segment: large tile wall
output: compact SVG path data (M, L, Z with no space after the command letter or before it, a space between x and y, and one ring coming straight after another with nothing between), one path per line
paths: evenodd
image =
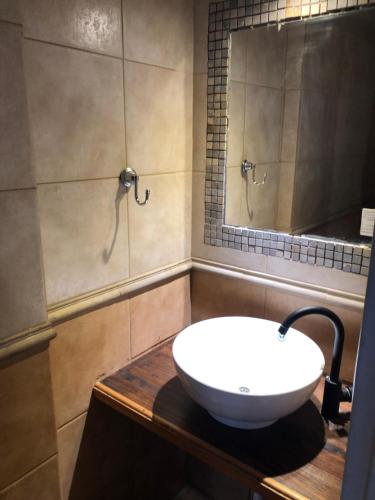
M294 108L299 119L291 129L296 147L295 152L286 159L295 162L294 184L295 185L290 225L291 229L303 230L355 207L371 204L372 195L363 186L372 184L373 173L367 166L369 152L372 148L370 131L374 98L374 77L369 69L373 66L374 55L372 51L374 16L372 12L362 12L338 18L328 26L324 22L306 24L304 38L294 36L293 51L299 54L300 82L293 81L290 87L295 93L298 89L299 101ZM310 47L315 47L311 54Z
M286 315L299 307L310 305L323 305L332 309L342 318L346 332L345 349L342 366L342 378L352 380L355 366L356 352L362 320L362 312L360 308L339 307L332 301L332 296L343 293L365 296L367 277L318 266L311 266L289 260L222 247L218 247L204 244L205 205L205 189L206 170L205 163L206 158L205 141L207 129L207 41L209 0L195 1L194 108L193 180L192 225L192 258L202 259L264 275L271 279L292 280L297 286L297 293L252 284L245 280L240 280L206 272L193 271L191 295L192 307L192 323L215 316L232 315L250 315L281 322ZM330 323L318 318L304 318L297 325L320 344L327 362L325 370L329 370L333 341L333 332ZM300 39L305 34L294 30L289 40L291 48L288 55L286 79L291 88L300 80L301 60L298 50ZM294 184L294 162L288 161L288 155L295 155L296 142L293 135L283 135L282 166L280 171L281 183L290 185ZM191 482L213 498L220 497L215 488L217 477L214 483L202 464L196 463L190 467ZM325 299L320 302L307 299L302 290L298 294L298 283L303 288L307 285L320 286L324 291ZM279 194L279 206L284 207L284 212L279 211L280 220L287 226L291 216L291 202L286 196L285 191ZM285 96L295 103L294 112L288 118L290 122L289 130L293 130L293 123L298 117L299 95L291 93ZM231 499L236 489L232 484ZM228 175L227 182L234 180Z
M279 229L278 214L278 196L280 180L281 142L283 118L285 58L286 50L286 30L278 31L277 26L251 30L244 30L233 33L231 41L231 54L228 102L228 114L229 118L226 174L227 178L225 223L233 225ZM251 172L246 176L241 175L240 166L245 159L257 165L256 176L258 183L267 175L266 184L254 186L250 180Z
M20 11L14 1L0 1L0 64L7 71L0 71L0 129L12 132L6 142L0 133L0 214L1 308L1 340L45 321L49 306L183 260L192 255L297 280L325 285L349 292L364 293L365 278L324 269L306 269L302 264L203 245L206 111L208 0L125 0L49 2L42 0L20 0ZM55 325L57 336L49 345L10 359L0 365L0 407L8 409L0 415L0 499L56 499L101 497L103 490L95 491L93 467L88 471L83 466L91 456L99 460L113 416L101 421L92 416L91 390L94 382L183 328L190 322L190 276L183 275ZM263 287L236 283L224 278L213 285L209 277L194 275L192 301L195 320L218 314L227 289L227 311L277 318L284 310L283 297L270 295ZM141 174L140 189L151 188L150 204L140 207L118 188L117 177L124 165L131 165ZM101 483L122 482L125 473L120 464L114 479L109 458L124 435L119 422L113 428ZM130 467L129 477L133 477L136 465L130 465L125 446L120 457ZM167 452L171 463L179 464L178 454ZM349 328L355 329L357 319L352 317ZM87 446L96 435L95 448Z
M47 2L40 0L21 0L17 2L0 2L0 66L7 71L0 71L0 128L8 133L0 135L0 236L1 282L0 340L47 321L47 308L62 301L68 302L80 296L185 260L191 256L192 129L193 109L193 0L144 1L126 0ZM55 325L57 335L49 347L14 358L1 365L0 397L4 420L1 424L0 496L2 500L24 498L53 500L73 496L92 499L103 494L82 480L79 463L88 420L92 387L96 380L126 364L129 360L176 333L190 323L190 277L185 274ZM134 189L127 195L118 185L119 172L130 164L140 175L140 190L152 189L148 205L141 207L134 202ZM169 450L170 462L180 463L177 452ZM162 446L155 449L164 464ZM78 495L72 485L80 482ZM119 462L120 479L125 474Z
M44 292L40 251L40 235L34 172L32 168L22 47L22 29L20 25L1 21L2 15L6 19L13 19L17 11L10 6L8 10L3 6L4 12L0 11L0 104L1 110L0 119L0 259L2 264L0 274L0 341L27 329L34 324L42 323L46 318L44 303Z
M325 261L314 257L314 262L318 266L310 266L293 261L291 252L287 260L274 257L260 253L253 253L225 247L213 246L204 243L205 209L205 184L206 172L205 168L206 154L203 142L207 132L207 76L208 58L207 41L209 0L195 2L195 9L194 100L193 184L192 237L192 256L196 258L205 259L239 267L257 272L261 272L274 277L280 277L306 283L314 283L331 289L356 293L365 296L367 276L354 275L330 268L324 268ZM297 31L289 46L294 47L289 54L287 81L292 85L296 78L300 78L301 64L300 56L298 52L299 38L305 36ZM280 174L287 182L292 182L293 164L286 161ZM293 153L292 136L288 145ZM288 218L290 211L286 210L283 218ZM326 264L333 265L332 261Z
M15 1L0 2L0 284L0 344L4 344L14 337L25 335L29 329L46 321L46 310L40 240L40 223L38 213L36 185L31 153L23 54L23 36L20 12ZM57 450L48 347L42 346L38 349L0 361L0 500L20 500L25 498L47 500L60 498L57 465Z
M190 323L190 275L183 275L120 301L82 315L56 326L57 336L50 344L51 371L57 435L58 458L62 498L67 500L74 480L80 481L77 463L81 450L87 419L94 418L90 416L90 400L93 386L98 379L115 371L126 364L133 358L143 353L158 343L177 333ZM83 498L96 498L82 485L79 489Z
M161 1L108 0L104 2L75 0L67 2L21 1L24 23L26 80L32 142L41 217L42 245L45 268L47 303L53 304L182 260L190 256L190 207L192 151L193 35L193 9L191 0ZM130 164L140 176L140 189L151 188L151 197L146 207L140 207L134 202L134 190L125 195L118 188L118 174Z
M346 333L341 375L344 380L352 381L354 376L356 353L361 328L362 314L361 309L347 306L340 306L334 303L328 294L322 299L309 298L299 293L252 284L247 281L208 272L194 271L192 275L192 322L200 321L211 317L241 315L258 317L280 322L290 313L298 308L313 305L331 308L342 319ZM311 316L303 319L296 323L296 328L301 330L315 340L323 351L326 361L326 371L329 372L334 336L332 325L326 319L315 316Z

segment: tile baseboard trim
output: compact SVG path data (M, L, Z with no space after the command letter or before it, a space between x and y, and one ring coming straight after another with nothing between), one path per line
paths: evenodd
M276 289L304 297L326 302L332 305L340 306L359 311L363 310L365 297L361 295L323 287L285 278L278 277L264 273L252 271L246 269L207 260L194 258L192 262L192 270L214 273L233 278L247 281L255 285Z
M49 323L42 323L19 333L0 342L0 362L15 355L34 348L43 344L47 344L57 335Z
M48 319L51 324L56 324L78 315L84 313L125 298L131 294L141 291L143 289L168 279L190 272L192 265L190 258L179 262L159 268L148 273L99 289L93 291L52 305L48 307Z

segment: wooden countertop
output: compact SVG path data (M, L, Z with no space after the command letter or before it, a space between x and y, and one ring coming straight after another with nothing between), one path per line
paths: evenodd
M319 414L323 385L322 380L312 399L296 412L267 428L256 430L241 430L228 427L214 420L206 411L191 400L178 380L173 362L170 341L148 353L94 386L94 394L98 399L196 457L246 485L266 498L275 498L324 500L339 499L344 467L347 438L347 426L327 426ZM351 407L346 404L341 407L347 411Z

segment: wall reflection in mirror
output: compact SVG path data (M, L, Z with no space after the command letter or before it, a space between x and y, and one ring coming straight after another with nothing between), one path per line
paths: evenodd
M362 207L373 208L375 203L375 15L372 10L304 22L288 23L281 27L260 27L231 33L228 142L226 188L226 224L276 230L294 234L320 235L357 242L370 240L360 236L360 228Z

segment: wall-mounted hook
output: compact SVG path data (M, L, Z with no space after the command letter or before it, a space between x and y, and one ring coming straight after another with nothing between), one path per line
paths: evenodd
M253 184L258 185L264 185L267 177L267 173L264 174L263 179L261 182L257 182L255 178L256 170L256 165L253 163L246 160L242 161L241 170L242 175L246 176L250 170L252 173L252 180Z
M149 199L150 195L150 190L146 188L145 195L145 200L142 202L139 200L138 191L139 176L134 169L128 167L120 173L119 179L122 186L128 191L134 183L135 191L135 198L136 202L140 205L145 205Z

